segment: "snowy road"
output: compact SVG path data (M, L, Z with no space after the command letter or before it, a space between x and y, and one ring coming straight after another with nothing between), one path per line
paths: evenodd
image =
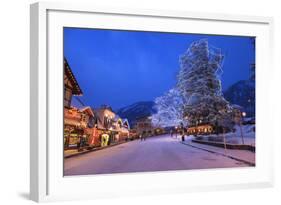
M204 151L179 143L179 141L166 135L149 138L145 141L141 141L137 140L101 150L92 152L75 157L65 159L64 166L64 176L73 175L100 174L131 172L150 171L182 170L193 169L215 168L238 167L248 166L247 165L229 158Z

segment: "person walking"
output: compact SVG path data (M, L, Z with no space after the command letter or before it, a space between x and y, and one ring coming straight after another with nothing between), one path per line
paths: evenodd
M170 133L171 138L173 138L173 130L171 128Z
M140 141L142 141L142 134L139 135Z
M146 139L146 133L144 133L143 137L143 141L147 140Z
M182 133L181 140L184 141L185 141L185 136L184 129L182 129Z
M146 133L147 135L146 131L143 131L143 133L142 138L144 142L146 139Z
M183 123L181 123L181 140L184 141L185 141L185 129Z

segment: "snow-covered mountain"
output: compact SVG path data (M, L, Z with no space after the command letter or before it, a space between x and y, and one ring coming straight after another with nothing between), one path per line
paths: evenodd
M150 116L155 113L156 113L156 109L154 108L155 104L153 101L140 101L142 102L137 102L128 106L118 109L116 112L119 116L123 118L127 118L129 122L131 125L135 123L137 118L145 117Z
M226 90L224 91L224 95L225 99L229 101L232 104L234 104L242 106L244 110L247 114L247 117L253 117L255 114L255 83L254 81L246 80L241 80L232 85ZM155 103L152 101L140 101L116 110L116 113L122 118L127 118L130 124L133 125L136 121L137 118L146 117L156 113L157 111L155 107Z
M250 80L241 80L232 85L226 90L224 91L224 95L225 99L229 101L232 104L236 104L242 106L247 114L247 116L252 116L252 118L255 114L255 82Z

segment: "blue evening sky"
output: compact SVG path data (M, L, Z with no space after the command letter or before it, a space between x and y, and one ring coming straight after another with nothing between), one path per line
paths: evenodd
M139 101L153 101L155 97L160 96L176 84L176 76L179 70L179 56L184 53L192 42L203 38L207 38L210 45L220 48L225 56L223 67L223 73L221 77L223 90L239 80L249 78L250 64L255 62L255 53L249 37L207 35L149 32L122 31L70 28L64 28L64 54L83 92L81 99L85 104L96 108L103 104L110 105L113 109L117 109Z

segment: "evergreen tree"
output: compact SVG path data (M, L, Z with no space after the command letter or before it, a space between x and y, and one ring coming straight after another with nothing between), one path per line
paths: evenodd
M221 124L222 120L226 121L226 117L230 118L232 108L224 98L222 94L220 75L222 72L221 68L223 60L223 56L220 49L208 46L208 42L205 38L196 42L193 42L188 49L180 58L180 70L178 76L178 81L177 86L183 98L184 105L183 114L190 124L195 125L202 123L209 123L214 125Z
M172 88L174 89L171 89L166 93L162 96L156 98L155 101L155 106L157 110L157 113L153 114L152 117L152 122L154 126L159 127L165 127L178 126L182 121L183 123L183 101L181 96L179 92L176 88Z

